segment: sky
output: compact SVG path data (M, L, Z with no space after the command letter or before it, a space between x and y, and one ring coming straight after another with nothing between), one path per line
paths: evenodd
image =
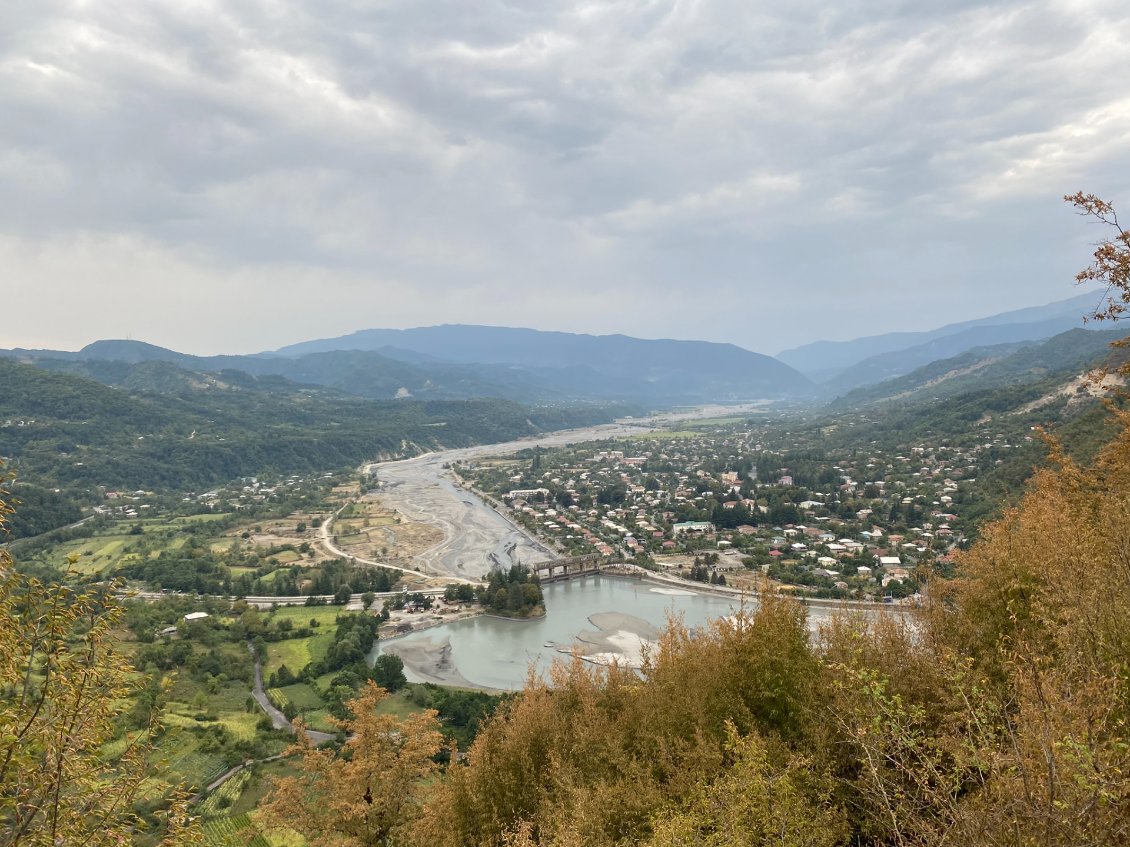
M731 342L767 354L810 341L919 329L1074 296L1073 279L1103 231L1074 215L1061 196L1085 189L1130 209L1130 5L1123 0L923 3L919 0L757 0L597 2L469 0L73 2L0 3L0 346L74 349L99 338L133 338L197 354L253 352L365 328L473 323Z

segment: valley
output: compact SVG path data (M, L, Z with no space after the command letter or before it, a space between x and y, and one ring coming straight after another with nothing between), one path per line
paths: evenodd
M729 622L770 614L782 597L801 604L806 642L819 644L849 616L863 627L917 627L932 588L948 581L985 524L1016 498L1045 449L1036 428L1051 428L1069 453L1087 459L1103 440L1102 388L1085 375L1120 360L1106 346L1117 334L1076 330L1048 339L977 347L818 404L812 395L651 410L593 401L526 408L507 400L376 400L272 377L182 370L202 365L147 349L144 361L1 359L1 442L29 504L23 532L7 546L19 570L89 591L116 580L126 613L113 639L157 695L140 693L104 752L114 762L132 738L152 738L151 762L168 762L139 803L158 807L176 786L192 792L211 847L228 847L234 837L280 847L292 837L264 832L256 807L266 791L264 777L297 773L286 751L299 718L315 742L336 746L347 704L372 679L391 692L380 714L403 720L437 705L442 731L463 754L505 696L582 669L645 678L673 623L698 639ZM539 568L572 556L594 561L588 575L539 585ZM160 725L146 737L144 704L160 700ZM99 355L137 349L102 345Z

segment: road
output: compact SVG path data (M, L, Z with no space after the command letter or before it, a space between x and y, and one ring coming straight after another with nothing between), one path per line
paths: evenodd
M255 656L255 682L251 694L270 719L275 729L285 729L293 733L294 727L289 719L271 703L265 692L263 685L261 663ZM322 744L334 740L335 736L328 733L307 729L307 733L315 744ZM254 657L254 649L249 641L248 649Z
M294 596L251 596L239 598L234 596L220 597L219 599L230 601L242 600L258 608L269 608L273 606L304 606L309 598L305 595ZM153 602L169 596L195 596L186 595L181 592L169 592L125 591L119 596ZM339 608L349 611L361 610L363 606L363 593L354 593L347 604L342 604ZM398 591L374 592L374 606L379 608L381 600L399 596L404 592ZM423 589L420 593L430 596L443 596L444 588ZM326 605L333 605L333 595L315 595ZM203 595L210 598L219 595Z
M320 529L320 545L331 555L345 558L357 563L386 568L427 579L429 575L424 572L390 564L386 562L368 559L348 553L340 548L334 543L331 528L333 522L344 508L350 504L346 504L341 507L331 516L322 522Z

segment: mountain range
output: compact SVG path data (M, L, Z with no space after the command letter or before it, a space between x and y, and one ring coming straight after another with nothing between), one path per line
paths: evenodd
M1125 357L1122 351L1111 350L1110 343L1125 336L1122 330L1093 331L1072 329L1042 341L1021 341L973 348L953 357L935 360L906 374L878 383L856 388L838 397L828 405L833 409L871 406L895 402L910 403L922 400L936 401L973 391L998 390L1028 385L1047 384L1049 396L1061 394L1070 385L1082 391L1087 391L1081 377L1099 367L1119 364Z
M620 335L595 336L498 327L447 325L407 330L371 330L338 339L314 341L259 355L196 357L137 341L97 341L76 352L19 349L0 351L1 355L50 369L82 374L106 383L146 389L139 381L158 375L151 368L142 375L126 367L159 362L196 374L235 371L258 377L272 375L302 384L316 385L367 398L466 399L481 397L505 399L528 404L616 400L656 406L715 401L739 401L806 396L812 389L809 379L773 358L732 345L697 341L647 340Z
M977 347L1044 339L1083 325L1083 315L1093 311L1101 300L1101 293L1089 292L1068 299L1041 306L1023 308L982 318L949 324L930 331L916 332L895 332L863 337L848 341L818 341L780 352L777 357L835 393L841 393L863 385L872 384L908 373L935 360L952 357Z
M927 332L896 332L839 342L820 341L782 352L777 359L730 344L666 339L651 340L619 335L589 335L504 327L449 325L403 329L369 329L338 337L307 341L253 355L193 356L135 340L101 340L76 351L0 349L0 356L132 390L171 393L210 390L253 383L259 390L274 380L286 391L308 386L368 399L464 400L485 397L531 406L583 402L623 402L651 408L708 402L737 402L766 399L811 402L846 396L845 402L857 403L856 390L881 385L958 356L983 363L987 350L999 358L1082 325L1082 315L1096 307L1099 295L1088 293L1059 302L947 325ZM980 365L969 372L964 383L973 383L991 373ZM1046 353L1070 360L1073 350L1056 348Z

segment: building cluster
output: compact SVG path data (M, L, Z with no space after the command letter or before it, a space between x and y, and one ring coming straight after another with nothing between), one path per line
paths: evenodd
M1000 435L964 445L913 443L895 450L821 447L799 437L792 441L778 433L775 439L741 426L699 437L654 435L645 441L618 442L594 452L591 445L539 451L535 454L464 464L458 470L473 486L501 501L517 521L567 555L598 553L657 568L687 566L709 552L712 570L751 572L788 590L835 597L900 598L916 593L924 569L946 570L967 534L961 515L963 504L976 499L978 476L1000 451L1013 447Z

